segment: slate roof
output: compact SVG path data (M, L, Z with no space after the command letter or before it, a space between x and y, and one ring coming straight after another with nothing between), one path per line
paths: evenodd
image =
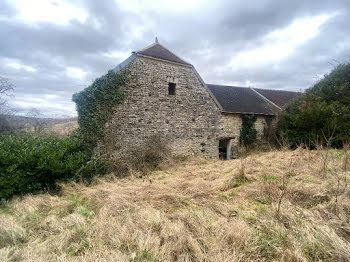
M277 107L276 107L264 99L255 92L250 88L244 87L228 86L207 84L207 86L213 94L222 107L222 111L228 113L240 113L253 114L272 115L276 114Z
M260 89L254 88L254 90L281 108L282 108L289 102L295 99L299 96L302 94L298 92L285 91L279 90L274 90Z
M114 71L119 71L124 68L135 59L138 54L141 55L152 57L192 66L203 85L208 87L214 100L224 113L240 113L251 114L274 115L286 105L290 101L298 97L302 93L288 91L259 89L246 87L241 87L221 85L205 84L193 66L170 51L159 43L157 39L155 43L141 50L132 53L132 55L115 68Z
M190 65L189 63L180 58L169 50L157 42L146 48L136 52L136 54L139 54L152 57L170 61L182 64Z

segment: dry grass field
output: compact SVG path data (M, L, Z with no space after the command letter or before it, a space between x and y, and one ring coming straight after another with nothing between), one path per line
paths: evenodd
M78 126L77 118L46 118L32 117L28 117L13 115L0 115L0 133L6 134L11 133L21 132L42 135L50 135L67 136L73 132Z
M59 195L44 194L14 199L0 208L0 261L7 261L204 261L350 261L350 197L348 157L344 151L311 151L299 149L295 151L276 151L253 154L244 159L225 161L197 159L186 160L160 169L142 178L136 173L130 177L118 179L108 175L88 187L77 183L64 185Z
M56 123L48 126L44 128L43 133L50 134L50 135L67 136L73 132L74 130L78 128L78 124L77 120L72 120L74 121L69 121L62 123Z

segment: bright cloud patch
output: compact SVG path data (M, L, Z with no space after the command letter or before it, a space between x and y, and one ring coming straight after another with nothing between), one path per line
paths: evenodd
M114 0L121 8L125 10L137 12L146 11L156 11L161 12L165 10L178 11L182 11L191 10L197 7L201 4L207 1L199 0L170 0L166 1L162 0L127 0L129 1L121 0Z
M9 61L6 65L11 68L18 70L25 70L31 72L33 72L38 71L36 69L30 66L22 64L22 63L15 61Z
M67 116L72 117L76 116L75 105L72 101L67 100L61 97L55 96L55 98L50 95L40 95L21 97L15 97L12 102L12 106L18 109L18 115L25 115L28 113L28 109L35 108L40 114L40 116L51 117L60 117Z
M259 48L242 52L237 55L232 59L230 64L233 69L244 67L247 67L275 62L279 61L291 55L295 49L318 34L320 26L327 22L331 18L336 15L327 15L323 14L309 18L299 19L294 22L286 28L273 31L267 35L264 41L265 44Z
M111 51L109 52L103 53L102 55L109 58L115 58L120 60L125 59L129 56L130 56L130 52L115 51Z
M24 0L11 0L11 3L18 9L19 13L17 18L26 22L48 22L58 24L67 24L71 20L75 19L81 22L85 22L87 15L84 11L80 9L75 7L68 2L60 0L55 0L51 1L45 0L30 0L32 1Z
M86 75L87 73L83 70L79 68L73 67L68 67L66 70L67 77L68 76L72 78L81 79L83 79Z

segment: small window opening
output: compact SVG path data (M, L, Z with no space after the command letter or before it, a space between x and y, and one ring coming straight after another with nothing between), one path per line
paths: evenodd
M176 88L176 84L174 83L169 82L168 88L169 94L170 95L175 95Z

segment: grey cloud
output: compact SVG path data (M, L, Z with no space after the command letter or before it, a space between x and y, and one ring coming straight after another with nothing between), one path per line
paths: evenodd
M209 1L193 11L184 13L158 10L156 6L150 11L145 11L141 14L133 11L121 10L113 0L98 1L90 0L75 2L89 14L86 21L71 20L68 25L59 25L48 23L26 24L13 18L16 14L16 10L6 2L0 3L0 15L8 17L0 23L0 37L6 41L0 41L0 61L7 59L15 59L26 65L35 68L36 72L29 72L23 69L19 70L7 67L3 62L0 66L0 74L10 77L16 86L15 94L19 102L28 102L32 98L43 98L46 94L56 95L55 101L63 107L54 110L56 115L61 110L66 114L72 106L71 95L85 87L94 79L120 63L123 59L103 56L104 53L115 51L126 53L139 49L153 42L155 36L159 37L160 42L180 56L194 64L207 83L232 83L244 85L249 82L257 87L295 90L304 89L313 84L317 76L326 73L333 68L329 63L335 60L342 62L349 60L350 40L347 27L350 23L348 0L330 1L276 1L272 0L238 1ZM335 12L342 13L322 26L318 35L295 50L290 56L267 67L257 65L251 68L239 68L233 71L228 64L235 55L243 51L259 47L264 44L266 35L274 30L283 28L291 24L297 18L322 14L329 14ZM88 72L83 80L69 78L66 73L67 67L76 67ZM144 27L139 37L132 35L132 30ZM52 112L52 108L41 104L42 109Z
M5 1L1 1L0 4L0 16L4 16L7 17L12 16L16 13L16 9L7 2Z

